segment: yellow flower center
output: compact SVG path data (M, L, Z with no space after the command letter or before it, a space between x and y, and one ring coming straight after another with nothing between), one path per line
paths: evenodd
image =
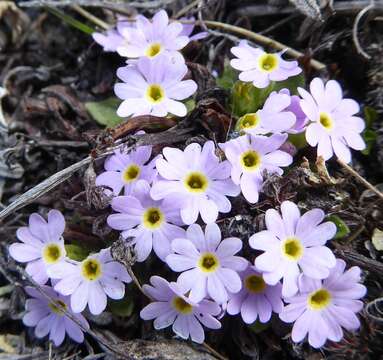
M207 177L203 174L199 172L192 172L187 176L184 182L186 189L190 192L196 193L200 193L205 192L208 186L208 181Z
M161 102L165 97L165 92L163 88L158 84L152 84L148 86L146 93L146 97L149 102L156 104Z
M321 111L319 121L322 126L327 130L331 130L334 126L334 122L330 116L326 113Z
M125 183L129 183L135 180L139 177L141 170L139 166L134 164L129 166L122 172L122 179Z
M260 122L260 116L256 113L248 113L250 114L246 114L239 119L238 126L239 130L254 128L258 126Z
M329 291L323 288L320 289L315 291L309 294L308 301L307 299L308 307L312 310L321 310L328 306L330 304L331 300L331 295Z
M102 266L99 260L92 258L88 258L82 262L82 273L85 279L89 280L90 281L94 281L98 279L101 275L102 271Z
M172 301L172 304L176 311L184 315L187 315L191 313L193 309L193 306L185 301L183 298L179 297L174 297Z
M271 72L275 70L278 66L278 62L279 63L277 55L265 53L259 57L258 64L260 69L265 72Z
M55 302L50 302L48 305L51 310L56 314L60 316L62 316L64 315L66 310L67 310L67 306L64 302L60 300L56 300Z
M210 273L215 271L219 268L220 264L219 260L215 254L207 252L207 253L202 254L199 260L198 261L198 266L202 271L206 273Z
M253 150L249 150L241 154L240 158L240 162L243 168L248 171L254 171L258 169L260 167L261 163L261 157L259 153Z
M152 207L154 208L149 208L144 212L143 217L143 222L145 227L151 229L155 229L159 227L160 227L164 220L164 216L160 209L156 208Z
M252 293L259 293L263 292L266 287L266 283L265 282L261 276L253 275L251 275L247 277L246 278L244 282L244 283L247 290Z
M304 248L303 247L299 239L295 238L287 238L282 244L282 252L284 256L288 259L293 261L297 261L302 257Z
M159 54L161 52L162 48L161 44L159 43L153 43L149 45L145 53L146 55L147 56L152 58Z
M62 249L58 243L51 243L44 246L42 253L42 257L45 263L49 264L53 264L59 261L63 254L62 253Z

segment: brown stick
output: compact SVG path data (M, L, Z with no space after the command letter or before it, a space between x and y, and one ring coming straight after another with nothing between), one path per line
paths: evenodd
M365 179L356 171L350 166L341 160L339 159L337 159L338 163L348 172L357 179L370 190L372 191L383 200L383 193L378 190L375 186L370 183Z

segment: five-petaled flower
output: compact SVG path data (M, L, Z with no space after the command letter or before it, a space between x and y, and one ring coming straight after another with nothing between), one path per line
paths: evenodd
M167 198L177 207L181 209L181 217L185 224L189 225L196 222L199 214L201 214L202 220L206 223L214 222L218 216L218 212L227 213L231 211L231 204L226 196L235 196L239 194L240 190L238 186L234 184L230 177L231 164L227 161L220 162L215 153L214 143L210 140L204 144L202 150L200 144L194 143L187 146L184 151L174 148L167 147L163 149L163 154L165 158L156 160L156 167L162 178L154 183L151 190L151 197L156 200Z
M124 187L124 195L129 195L133 193L137 185L141 180L151 184L157 174L155 167L156 158L149 161L152 151L152 146L140 146L128 153L124 152L121 148L116 150L113 155L109 156L104 163L104 167L106 171L97 176L96 181L96 185L106 187L105 192L110 193L109 187L111 189L114 195L119 195Z
M276 92L271 93L265 102L263 108L254 113L250 113L246 114L239 119L237 123L237 129L243 132L253 135L262 135L286 132L295 127L296 121L296 114L289 108L292 104L292 98L285 92L282 91L278 93Z
M136 17L135 27L131 28L124 28L120 33L130 40L117 48L119 55L130 58L135 58L146 57L150 59L154 59L161 54L167 53L170 55L174 55L189 43L190 39L187 33L189 29L185 30L181 23L174 21L169 24L169 19L165 10L161 10L153 16L152 22L141 14Z
M55 284L54 289L65 296L71 295L70 300L71 308L75 313L82 312L88 303L90 312L96 316L106 309L107 301L107 296L113 299L123 299L125 292L125 283L131 282L131 278L123 265L116 261L111 257L110 249L108 248L100 251L99 253L90 255L82 262L68 261L61 263L57 266L53 265L48 269L49 277L60 280Z
M308 333L308 340L311 346L318 348L324 345L327 339L337 342L341 340L343 336L342 327L350 331L354 331L359 328L360 324L359 320L355 314L363 308L363 302L357 299L362 298L366 293L366 287L360 284L361 276L360 268L355 266L345 271L346 263L342 260L337 258L335 267L331 269L328 277L322 281L310 278L302 274L299 278L299 291L297 295L284 300L288 303L279 315L282 320L286 322L294 322L292 333L292 341L297 342L302 341Z
M227 312L231 315L235 315L241 313L242 318L245 323L250 324L254 323L258 317L260 322L265 323L269 321L273 312L280 313L283 308L283 304L281 292L282 287L279 282L275 285L268 285L264 280L261 273L255 270L254 266L249 265L245 271L240 274L242 281L242 288L240 292L231 295L226 308Z
M255 87L264 88L270 84L270 81L283 81L290 77L300 74L302 70L299 67L297 61L287 61L282 58L283 51L278 53L267 53L260 48L255 48L251 46L245 40L241 40L238 46L231 48L231 51L237 58L231 60L230 64L235 69L236 69L242 72L238 75L240 80L246 82L252 82Z
M336 233L336 227L334 223L329 221L322 223L325 215L321 209L312 209L301 216L298 206L290 201L284 201L281 205L282 216L274 209L267 210L265 215L266 229L251 236L249 240L250 245L253 249L265 251L255 259L255 265L258 270L263 272L264 281L272 286L283 279L282 296L287 297L295 295L298 290L298 279L300 272L315 279L323 279L329 276L330 270L336 263L335 256L329 248L324 246L327 241L333 238Z
M175 239L172 243L172 249L174 253L167 256L166 261L172 270L178 272L183 272L179 276L177 282L181 289L185 292L190 290L189 298L194 302L198 302L208 295L215 301L220 304L226 302L229 298L229 293L236 293L240 291L242 286L238 271L243 271L247 266L247 260L239 256L234 256L242 249L242 240L232 237L221 240L221 233L217 223L206 224L205 234L199 225L195 224L189 226L186 232L186 239Z
M203 328L201 324L210 329L220 329L221 323L214 317L220 314L221 310L220 306L214 302L205 299L197 303L190 300L176 283L170 283L158 276L151 276L150 281L151 285L144 285L143 289L154 301L145 307L140 313L141 318L145 320L150 320L154 319L154 328L158 330L172 325L173 332L185 340L189 338L198 343L202 343L205 337Z
M171 241L176 238L184 237L185 231L180 227L175 225L183 225L179 211L169 200L153 201L150 196L150 187L146 182L141 182L131 196L119 196L112 199L112 209L120 213L109 215L107 221L109 226L115 229L122 231L122 237L125 239L134 238L129 243L134 245L135 252L137 256L137 261L143 261L147 259L152 249L161 260L165 261L165 257L171 252Z
M234 183L240 186L244 197L251 203L256 203L259 198L259 193L262 188L264 172L271 173L276 173L280 175L283 173L282 166L287 166L291 164L293 159L291 155L279 149L286 140L288 135L275 134L269 137L259 136L244 135L220 145L232 166L231 171L231 177Z
M86 319L80 314L75 314L71 309L68 301L69 299L57 293L50 286L42 286L41 289L45 294L51 297L54 301L49 300L36 289L31 287L26 287L25 291L31 298L27 299L25 304L26 312L23 318L23 323L27 326L32 327L36 327L34 332L37 338L42 338L49 334L49 339L57 346L61 345L64 340L66 334L72 339L81 344L84 340L83 329L88 331L89 325ZM81 325L81 327L69 317L64 312L69 312Z
M48 280L47 268L55 264L60 263L65 259L66 253L64 246L64 240L62 236L65 228L65 220L62 214L57 210L50 210L48 214L48 221L36 213L31 214L29 218L29 226L19 228L16 233L17 237L22 243L15 243L9 246L9 254L17 261L22 262L27 262L26 271L38 284L45 284Z
M127 44L128 44L130 37L129 31L124 29L133 28L133 23L127 20L122 18L117 23L116 28L110 29L103 33L95 32L92 35L93 38L98 44L102 46L105 52L116 52L118 48Z
M365 125L362 118L355 116L360 110L358 103L351 99L343 98L342 90L338 82L334 80L330 80L326 84L319 78L314 78L310 84L310 93L301 88L297 88L302 98L300 104L302 109L311 123L307 126L306 133L306 140L313 147L317 146L317 154L327 160L333 156L333 152L340 159L347 163L351 162L351 154L349 147L359 151L365 149L365 143L360 134L364 129Z
M179 116L185 116L187 113L187 107L179 100L184 100L192 95L197 89L197 85L192 79L182 80L187 72L187 66L182 62L177 62L173 63L170 58L164 54L153 59L142 57L136 63L117 69L117 75L123 82L115 84L114 90L117 96L123 101L117 110L117 114L122 117L145 115L151 115L163 117L169 113Z

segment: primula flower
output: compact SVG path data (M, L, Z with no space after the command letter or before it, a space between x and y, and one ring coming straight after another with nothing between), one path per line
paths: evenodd
M136 19L136 27L132 29L127 28L122 31L122 35L129 39L128 43L118 47L117 51L122 56L130 58L149 57L147 58L152 59L163 53L173 54L176 53L188 44L190 40L189 37L182 34L184 28L182 24L178 22L171 22L169 25L169 19L165 10L161 10L153 16L152 22L143 15L138 15Z
M186 239L175 239L172 243L172 249L175 253L167 256L166 261L172 270L178 272L183 272L179 276L177 282L184 292L190 290L189 297L191 301L198 302L208 295L220 305L228 300L229 296L228 292L232 293L236 293L240 291L242 286L240 277L237 272L245 269L247 265L247 259L234 255L242 249L242 243L240 239L232 237L221 241L221 233L219 227L214 223L206 225L205 235L200 226L196 224L190 225L186 232Z
M158 330L165 328L171 325L173 330L177 335L186 340L190 337L192 341L199 343L203 343L205 337L203 328L201 324L211 329L219 329L222 325L215 317L221 312L221 308L215 303L205 299L198 303L193 302L183 294L185 294L176 283L169 283L164 279L158 276L151 276L150 281L151 285L143 285L143 289L149 296L155 300L144 308L140 313L140 317L145 320L150 320L155 319L153 323L155 329Z
M124 187L124 195L130 195L135 189L138 182L142 180L148 183L151 183L157 175L155 164L156 158L148 162L151 156L152 150L152 146L141 146L125 154L122 149L115 150L114 154L106 159L104 163L104 167L106 171L97 176L96 181L96 186L105 186L111 188L114 195L119 195ZM104 192L109 193L108 188Z
M295 134L303 132L305 130L308 120L300 105L300 97L296 95L290 95L290 91L289 90L284 88L279 91L278 94L285 94L289 96L290 96L290 105L284 109L287 111L291 112L295 115L296 119L295 125L287 130L288 133ZM271 93L274 94L275 92Z
M57 210L50 210L48 214L48 221L36 213L31 214L29 218L29 226L19 228L16 233L17 237L22 243L15 243L9 246L9 254L18 262L27 262L26 271L38 284L45 284L48 280L47 269L53 265L62 262L66 255L64 244L64 240L62 236L65 228L65 220L62 214Z
M351 154L349 147L358 150L362 150L366 147L364 141L360 134L364 129L365 125L363 119L354 115L360 111L358 103L352 99L342 98L342 90L338 82L331 80L324 85L323 81L319 78L315 78L310 84L310 90L311 94L301 88L297 88L302 98L300 105L307 117L312 123L307 126L306 133L306 140L313 147L317 146L317 154L327 160L331 158L334 152L337 157L347 163L351 162Z
M271 133L279 133L287 131L294 127L296 123L296 116L289 108L291 105L292 100L289 94L280 92L281 93L272 92L266 100L263 108L254 113L250 113L246 114L239 119L237 125L238 129L246 133L253 135L257 135L259 134L263 135Z
M107 221L108 225L114 229L120 230L123 238L134 237L130 243L135 245L135 252L139 262L146 260L153 248L155 253L161 260L165 261L165 258L171 251L170 245L172 240L176 238L184 237L185 231L180 227L175 225L184 225L180 217L179 209L174 208L173 203L167 200L159 201L152 200L150 196L150 186L146 183L142 182L131 196L123 196L115 197L112 201L112 209L120 213L109 215Z
M42 338L49 334L49 339L57 346L61 345L64 340L66 334L76 342L81 343L84 341L84 335L81 327L66 315L64 311L71 313L82 325L83 329L89 330L89 325L86 319L80 314L73 314L68 303L68 298L58 294L49 286L41 286L42 290L48 295L55 300L51 302L37 290L31 287L26 287L25 290L32 298L27 299L25 304L26 312L23 318L23 323L27 326L32 327L36 327L34 332L37 338Z
M81 262L69 261L54 265L47 270L51 278L60 279L53 288L64 296L71 295L70 301L72 310L76 313L83 311L88 303L90 312L95 315L99 314L106 308L107 302L107 296L113 299L123 299L125 292L125 287L124 283L130 283L131 279L124 266L118 262L113 260L110 253L110 248L101 250L98 254L89 255L86 259Z
M100 45L102 46L105 52L116 52L118 47L124 46L129 43L130 36L129 35L129 31L124 29L131 29L135 23L122 19L117 22L116 28L110 29L103 33L95 32L92 35L93 39Z
M155 116L164 117L169 113L179 116L184 116L188 113L186 107L181 101L191 96L197 89L197 84L192 80L182 80L187 72L187 66L181 62L173 62L165 55L161 55L152 60L145 57L140 58L137 63L122 67L117 70L117 75L124 83L117 83L114 88L115 94L123 101L117 110L117 114L122 117L145 115L149 114Z
M283 303L281 297L281 291L282 287L280 283L273 285L266 284L261 273L257 272L254 267L249 265L245 271L240 274L242 281L242 289L239 293L231 295L226 310L230 315L234 315L241 313L242 318L245 323L250 324L254 323L258 317L260 322L265 323L269 321L273 312L280 313L283 308Z
M321 209L312 209L301 216L298 206L290 201L284 201L281 205L282 218L275 209L268 209L264 215L267 229L250 236L249 243L253 249L265 251L255 259L255 267L263 273L264 280L270 285L274 285L283 278L282 296L287 297L295 295L298 290L297 280L300 272L315 279L323 279L329 276L330 270L336 263L335 257L331 250L323 245L336 234L336 225L330 221L322 223L325 215Z
M288 303L279 315L282 320L286 322L295 322L292 331L292 341L297 342L302 341L308 333L308 340L311 346L318 348L324 345L327 339L336 342L340 341L343 336L342 327L349 331L354 331L359 328L360 324L359 320L355 314L363 308L363 302L358 300L366 294L366 287L360 284L361 272L360 268L355 266L345 271L346 264L343 260L337 259L335 268L331 269L328 277L322 281L309 278L302 274L299 278L299 292L295 297L284 299Z
M276 134L269 137L259 136L244 135L220 145L232 166L231 171L231 177L234 183L240 185L243 194L247 201L251 203L256 203L259 198L259 193L262 188L264 172L271 173L276 173L282 176L283 170L279 167L290 165L293 160L292 156L286 152L278 150L287 139L287 135Z
M282 59L283 51L278 53L267 53L260 48L255 48L251 46L243 39L238 46L231 48L231 51L237 58L230 61L231 66L236 69L242 72L238 75L240 80L246 82L252 82L255 87L260 88L264 88L268 86L271 81L283 81L290 77L300 74L302 70L299 67L297 61L287 61Z
M156 160L156 166L159 173L164 179L154 183L150 193L153 199L158 200L166 198L174 204L174 206L181 209L181 217L185 224L192 224L196 221L200 212L202 219L205 223L214 222L218 216L218 212L227 213L231 211L231 204L226 196L237 196L239 193L239 187L234 184L230 178L230 163L227 161L220 162L215 153L214 142L208 141L203 146L202 150L200 144L194 143L187 146L184 151L174 148L167 147L163 149L163 154L165 158Z

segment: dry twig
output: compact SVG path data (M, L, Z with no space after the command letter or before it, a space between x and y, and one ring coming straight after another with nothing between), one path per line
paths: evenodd
M344 162L342 160L338 159L338 163L347 171L364 185L369 189L379 196L379 198L383 200L383 193L381 192L373 185L365 179L356 171L350 166Z

